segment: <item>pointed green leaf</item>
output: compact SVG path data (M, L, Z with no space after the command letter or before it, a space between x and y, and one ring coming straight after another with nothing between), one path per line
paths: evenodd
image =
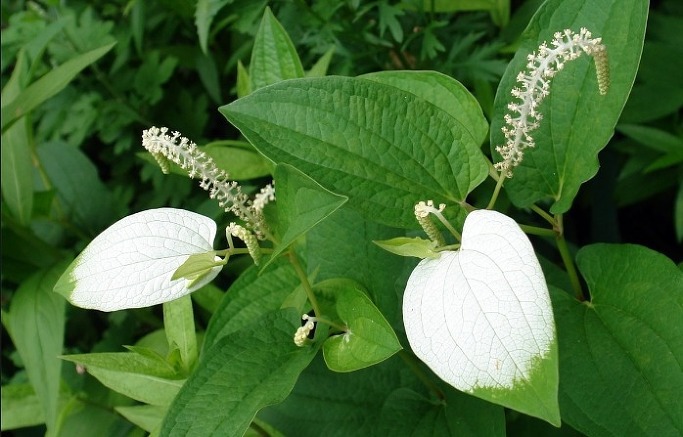
M393 86L366 79L339 77L326 77L285 81L255 92L219 109L240 130L259 151L274 162L290 164L331 190L349 197L349 205L361 212L366 218L390 225L415 228L414 206L421 198L451 205L461 201L489 174L486 159L479 148L479 139L473 138L469 128L429 101ZM450 208L454 214L460 208ZM461 111L472 111L467 106Z
M683 388L683 329L683 272L669 259L657 252L641 246L626 245L596 244L582 248L577 255L577 264L590 290L591 301L580 303L566 293L558 291L553 294L558 329L560 365L560 403L565 421L586 435L631 435L658 436L683 434L683 408L680 398Z
M220 271L222 266L214 267L212 272L190 287L185 279L172 280L173 273L181 266L190 255L211 251L216 229L216 223L207 217L188 211L170 208L158 208L144 211L125 217L108 228L92 241L65 271L55 286L55 291L63 295L76 306L107 311L150 306L182 297L213 279Z
M525 150L522 164L514 169L514 177L504 183L507 192L514 205L525 207L541 200L552 200L552 213L563 213L569 209L582 183L592 178L598 171L598 153L613 135L614 128L628 97L636 75L643 45L648 6L648 0L549 0L541 6L524 33L520 47L501 80L495 100L494 117L491 124L491 145L495 162L501 158L494 148L506 142L501 130L508 103L513 100L510 93L516 82L517 75L528 64L527 56L545 41L549 43L553 38L553 33L567 29L577 32L585 27L606 46L610 69L610 87L605 97L598 93L595 65L592 59L585 55L570 62L552 79L549 95L537 109L543 116L538 129L533 132L536 147Z
M245 96L251 93L251 80L248 72L240 60L238 60L237 67L237 79L236 87L237 97L240 98Z
M8 209L21 225L28 226L31 217L33 206L33 169L29 136L28 120L23 119L2 133L0 184L3 199ZM2 104L13 100L21 91L21 82L26 71L26 54L22 49L18 55L12 75L2 90Z
M463 230L461 250L441 252L438 259L426 259L420 262L409 278L404 296L403 313L407 337L415 354L441 378L458 389L484 399L545 420L560 427L560 415L557 397L558 383L557 345L552 310L544 276L529 240L514 220L496 211L478 210L468 214Z
M184 263L180 265L172 275L171 280L176 280L182 278L193 280L198 278L210 272L213 268L224 264L221 258L216 256L214 251L207 252L190 255Z
M303 77L304 73L302 65L293 43L285 30L272 13L269 7L266 7L260 26L255 39L249 69L249 73L251 81L251 89L255 90L286 79L299 78Z
M2 106L2 133L16 121L42 103L59 92L65 87L85 68L96 61L109 51L117 43L111 43L78 56L64 63L43 76L23 90L11 102L7 103Z
M401 346L393 330L382 314L362 290L357 288L345 287L336 296L336 302L335 309L341 321L348 330L343 334L332 336L323 343L323 352L326 363L331 370L339 372L351 372L374 365L385 360L400 350Z
M64 262L50 269L39 271L23 282L12 298L9 313L9 330L13 342L23 362L30 382L39 398L48 430L54 430L57 424L57 405L61 375L62 362L58 357L62 352L65 318L65 300L51 291L60 273L64 267Z
M242 435L260 408L283 401L292 389L300 373L306 368L317 352L318 346L296 347L292 338L299 325L300 314L292 308L269 313L255 320L244 329L221 338L209 349L201 362L172 404L161 429L161 435L170 436L205 435Z
M134 352L123 352L119 353L98 353L61 356L62 359L83 365L88 372L106 386L115 391L142 402L154 405L169 405L183 384L184 379L178 379L178 375L173 367L156 359Z
M389 240L379 241L374 241L378 246L385 250L398 255L416 257L421 259L428 258L438 258L438 252L434 251L436 243L432 241L417 237L397 237Z
M197 28L197 32L201 49L204 53L208 53L208 38L213 20L220 10L226 5L233 2L235 0L198 0L195 9L195 24Z
M326 75L330 63L333 55L335 51L335 46L332 46L326 51L320 59L318 59L311 69L306 72L306 77L322 77Z
M262 267L262 271L280 254L288 248L293 242L334 212L347 201L346 197L334 193L322 187L316 182L292 166L280 163L275 169L275 180L277 187L278 220L276 226L276 232L280 237L280 241L274 250L268 262Z
M170 349L178 348L180 355L181 363L185 371L189 371L192 367L197 359L198 354L197 341L191 297L189 295L163 304L164 327L168 343Z

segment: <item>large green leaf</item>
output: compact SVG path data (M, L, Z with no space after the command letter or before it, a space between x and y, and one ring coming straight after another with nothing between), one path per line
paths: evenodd
M96 61L109 51L117 43L110 43L108 44L73 58L46 74L23 90L11 101L2 106L2 133L13 124L13 123L49 98L55 95L65 87L85 68Z
M326 363L330 369L339 372L347 372L354 371L374 365L385 360L400 350L401 346L393 330L382 314L362 290L355 286L349 281L337 282L338 289L335 295L335 310L347 330L345 333L328 338L323 345L323 352Z
M590 302L579 302L556 289L553 298L559 341L560 373L560 403L563 419L577 429L589 435L600 436L629 435L683 435L683 405L680 398L683 388L683 274L671 260L656 252L641 246L596 244L582 248L577 255L577 262L593 297Z
M448 391L444 400L439 402L425 397L414 391L406 388L399 388L390 394L386 399L380 415L378 427L378 435L443 436L463 435L500 436L505 436L505 422L502 408L480 401L456 391Z
M286 79L299 78L304 77L304 71L301 62L294 46L286 31L273 15L268 6L265 11L258 31L255 38L249 70L252 91Z
M525 32L518 51L500 82L495 101L495 114L491 126L491 144L495 160L501 159L494 147L506 143L501 130L508 103L512 100L510 92L516 84L517 75L526 65L528 55L544 41L551 42L554 32L570 29L577 33L582 26L591 31L594 37L601 37L608 53L611 83L606 96L600 96L598 91L595 66L591 58L585 55L568 63L552 80L549 95L537 110L544 115L539 129L533 131L536 147L525 151L521 165L514 170L514 177L506 182L506 190L514 204L521 207L528 206L540 200L550 200L552 213L562 213L568 211L582 183L593 177L598 169L597 154L608 142L634 82L642 50L648 7L648 0L549 0L538 10Z
M203 354L221 338L236 331L243 329L267 313L279 309L285 299L301 284L292 266L286 260L278 260L267 270L261 274L254 265L241 274L224 295L223 299L210 321L205 335L203 350Z
M30 382L39 398L48 430L54 430L57 424L57 408L62 362L58 357L62 352L65 318L65 299L51 291L66 265L63 263L48 270L38 271L21 285L12 299L9 315L9 331L13 342L24 364Z
M235 124L258 150L276 163L287 163L299 169L332 191L349 196L349 205L360 211L366 218L394 226L415 227L414 206L420 199L455 205L487 177L488 168L485 157L479 149L480 139L472 136L469 125L474 108L467 106L459 109L468 115L457 119L423 98L393 86L362 78L326 77L285 81L255 92L219 109L230 121ZM450 210L454 213L459 209L454 207Z
M300 314L295 309L290 308L269 313L255 320L246 328L223 337L211 347L171 406L161 429L161 435L172 436L242 435L258 411L265 406L281 402L287 397L298 377L314 357L318 349L318 345L299 348L293 343L293 335L299 326Z
M292 166L285 164L279 164L275 171L275 181L277 185L277 211L278 217L276 228L280 240L273 252L269 261L263 266L262 271L280 254L288 248L299 238L312 228L324 220L346 202L348 198L333 193L322 187L316 182Z

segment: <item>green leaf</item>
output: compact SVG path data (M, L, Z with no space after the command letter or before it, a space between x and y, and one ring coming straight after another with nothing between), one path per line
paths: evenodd
M46 74L23 90L11 101L2 107L2 132L4 133L14 122L63 89L85 68L96 61L109 51L117 43L110 43L69 60Z
M590 179L597 173L599 165L597 155L611 137L634 81L642 50L648 7L648 0L551 0L544 3L531 20L515 57L509 65L500 83L495 100L494 117L491 124L491 146L495 162L501 158L494 148L505 143L501 128L517 75L526 65L528 55L544 41L551 42L554 32L570 29L577 33L582 26L591 31L594 37L600 37L607 50L610 68L610 86L606 96L599 96L594 62L586 55L568 63L552 80L549 95L537 110L544 116L540 126L533 134L536 144L534 148L525 150L523 162L514 171L514 177L505 182L506 191L514 205L526 207L540 200L550 200L552 213L563 213L568 211L582 183Z
M273 15L269 7L266 7L260 26L255 38L249 69L252 91L286 79L299 78L304 77L304 71L301 62L294 46L286 31Z
M9 314L11 338L24 364L30 382L39 398L48 430L55 430L57 425L58 399L62 363L58 357L62 352L65 318L64 312L65 302L62 297L51 292L66 264L62 263L48 270L40 270L23 282L12 298Z
M444 74L434 71L383 71L363 75L358 77L393 86L421 98L446 112L468 132L473 141L479 146L485 139L489 128L488 123L476 98L458 81Z
M683 319L683 274L673 262L659 253L641 246L626 245L596 244L582 248L577 255L577 264L588 285L592 297L590 302L579 302L557 289L553 296L558 329L560 365L560 403L564 420L578 430L589 435L679 435L683 433L683 411L679 396L683 391L683 340L681 326Z
M168 408L163 406L149 405L135 405L137 406L115 407L116 411L128 420L146 431L151 433L158 430L160 427L164 418Z
M293 344L293 334L299 326L300 314L292 308L269 313L256 320L244 329L223 337L210 348L202 361L171 405L161 430L161 435L170 436L242 435L258 411L265 406L281 402L287 397L298 377L314 357L318 348L313 346L299 348Z
M226 292L220 305L216 310L207 327L202 354L206 354L209 348L221 338L229 334L243 329L269 312L280 309L282 302L301 284L292 266L284 260L278 260L267 270L260 275L258 267L253 266L244 271Z
M395 226L414 228L416 224L413 211L415 203L425 199L452 205L463 200L489 174L486 159L479 149L479 141L471 136L468 127L425 99L392 86L361 78L326 77L285 81L255 92L219 109L236 126L259 151L274 162L290 164L331 190L349 197L349 205L358 210L368 219ZM459 208L452 208L452 212L459 212ZM472 108L461 108L464 113Z
M379 241L374 241L378 246L387 251L397 255L415 257L422 259L427 258L438 258L438 252L434 251L436 243L432 241L417 237L397 237L389 240Z
M277 185L277 194L278 220L276 226L276 231L280 239L268 261L262 266L262 271L283 252L289 248L295 241L342 206L348 199L344 196L336 194L324 188L306 175L290 165L284 164L278 164L275 171L275 181Z
M248 72L240 60L238 60L237 67L237 80L236 87L237 97L241 98L251 93L251 80Z
M9 211L18 221L22 226L28 226L31 216L33 205L33 169L29 139L29 126L27 120L22 120L2 132L2 143L0 165L0 180L3 199ZM22 49L19 53L12 75L2 91L2 103L15 99L21 91L21 82L25 73L26 55Z
M158 360L132 352L125 352L121 353L98 353L62 356L63 359L84 365L88 372L106 386L115 391L141 402L159 406L169 405L180 389L185 381L181 379L176 379L178 376L172 366L163 364Z
M37 149L37 154L41 165L54 188L65 211L82 230L94 235L112 221L116 216L116 212L113 207L114 203L112 195L99 178L97 168L82 151L60 141L52 141L40 145Z
M377 434L386 436L399 435L451 436L460 435L505 436L505 420L502 408L476 399L456 391L447 391L445 400L440 402L431 400L408 388L398 388L386 398L379 419Z
M358 288L344 287L336 297L336 312L346 328L346 333L329 337L323 344L323 352L326 363L331 370L339 372L350 372L374 365L385 360L400 350L401 346L393 330L382 314L375 306L365 293Z
M32 385L27 383L11 383L2 386L1 393L1 400L0 404L2 408L0 416L1 423L0 430L4 431L14 429L39 425L45 423L45 418L41 402L36 393ZM60 396L59 403L65 402L65 398Z
M169 302L163 304L164 326L168 343L170 349L176 348L179 349L182 367L185 371L189 371L193 366L198 356L197 341L191 297L187 295L176 300Z
M196 279L210 272L214 267L224 265L223 260L216 256L215 251L206 252L190 255L185 262L178 267L172 275L171 280L175 280L183 278L190 280Z
M212 22L218 12L226 5L233 2L233 0L198 0L196 5L195 14L195 24L197 28L197 32L202 52L208 53L208 38Z
M331 46L315 64L306 73L306 77L322 77L326 75L333 55L335 51L335 46ZM242 96L237 95L241 98Z

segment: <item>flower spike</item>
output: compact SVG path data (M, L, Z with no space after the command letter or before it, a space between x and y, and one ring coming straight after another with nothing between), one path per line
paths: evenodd
M542 115L537 109L550 92L550 81L564 66L567 62L575 59L585 53L593 57L596 64L596 71L599 91L601 95L606 94L609 86L609 77L608 60L605 46L601 42L601 38L592 38L591 32L582 27L578 34L568 29L561 32L556 32L550 46L545 42L540 45L537 51L528 55L526 69L517 75L517 86L512 89L511 94L517 100L508 105L509 112L504 116L505 126L501 128L506 140L505 145L495 147L496 151L502 155L503 160L495 164L495 168L505 177L512 177L513 169L521 163L525 149L534 147L535 143L532 132L539 127Z
M240 187L236 182L229 180L229 174L216 166L212 158L198 148L195 143L182 136L178 131L171 132L165 127L160 128L152 127L142 133L142 145L154 156L164 173L168 173L168 162L174 162L189 173L190 178L200 178L200 187L209 192L210 198L216 199L221 207L227 212L231 212L244 221L258 239L263 239L268 233L268 229L261 211L268 202L275 200L274 188L270 185L264 188L252 203L247 195L242 192Z

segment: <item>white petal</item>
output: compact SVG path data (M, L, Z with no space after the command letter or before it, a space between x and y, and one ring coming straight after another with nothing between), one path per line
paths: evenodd
M104 311L112 311L129 308L145 307L174 300L189 293L186 279L170 280L174 272L191 255L211 251L216 231L216 223L207 217L185 210L169 208L159 208L140 212L123 218L98 235L74 261L60 279L54 289L64 295L76 306ZM202 279L203 284L214 278L220 270L218 266Z
M443 252L439 259L423 259L411 274L404 294L403 313L407 337L413 350L438 376L460 390L470 392L479 388L512 388L516 381L528 380L534 362L549 353L555 337L552 311L546 283L539 264L529 240L516 223L508 217L495 211L479 210L469 214L464 225L461 250Z

